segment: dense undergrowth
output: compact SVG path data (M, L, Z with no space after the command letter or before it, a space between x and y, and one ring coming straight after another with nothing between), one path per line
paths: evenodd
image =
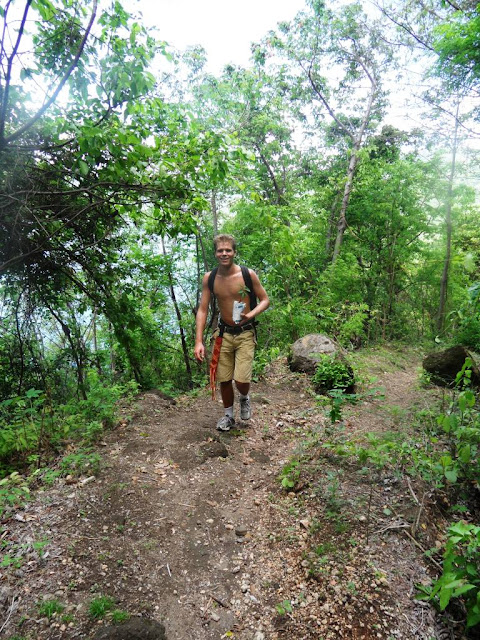
M464 620L467 638L477 638L480 620L480 528L478 524L480 512L480 462L479 458L480 438L480 410L477 390L470 385L472 361L468 359L456 378L455 388L446 391L439 406L399 413L397 427L387 432L374 432L355 434L345 427L345 415L352 410L350 405L365 399L365 391L346 394L342 388L330 391L327 395L317 397L317 401L324 406L331 426L317 432L299 449L301 453L287 463L278 478L285 490L290 491L307 483L311 466L324 458L340 469L346 465L355 468L362 478L376 478L380 473L424 487L424 494L433 503L442 505L443 516L450 522L443 534L443 548L426 549L425 555L432 568L432 580L430 585L418 585L416 598L429 601L440 611ZM394 354L383 353L391 363L395 362ZM367 394L381 394L381 389L370 389ZM420 384L429 385L429 381L423 377ZM418 535L413 525L411 531L414 537ZM317 376L324 376L324 365ZM361 354L356 362L363 366ZM359 387L366 388L365 381Z
M136 383L103 385L97 378L91 380L90 391L86 399L75 398L64 404L55 404L47 393L36 389L30 389L23 395L7 399L0 403L0 518L7 510L20 506L28 497L32 486L52 484L58 476L77 476L87 473L93 474L98 471L100 457L94 446L106 429L111 428L117 419L120 399L128 404L137 389Z

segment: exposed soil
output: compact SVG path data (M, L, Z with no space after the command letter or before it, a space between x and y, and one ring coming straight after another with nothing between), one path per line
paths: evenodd
M43 640L93 638L99 628L111 623L111 612L97 622L89 614L90 601L101 596L113 596L117 610L163 622L167 640L217 640L231 637L239 640L332 638L425 640L450 637L430 606L414 600L415 584L428 581L429 568L421 550L442 545L442 513L426 491L386 473L364 472L326 452L314 454L316 444L337 429L361 436L369 431L410 429L412 412L441 399L441 391L418 389L418 362L400 356L371 355L364 374L379 378L364 387L383 386L385 396L371 395L344 411L343 420L332 426L326 412L314 399L307 377L289 372L283 359L275 362L260 383L253 385L253 418L228 434L219 434L214 428L222 408L204 393L198 397L181 397L174 406L153 391L142 395L129 416L107 435L100 447L104 462L98 476L59 480L53 487L37 493L28 505L4 522L0 534L4 549L19 561L0 569L0 623L4 636ZM277 480L292 456L303 460L302 472L289 492ZM59 600L66 608L49 619L38 614L38 601ZM34 548L33 541L44 541L43 549Z

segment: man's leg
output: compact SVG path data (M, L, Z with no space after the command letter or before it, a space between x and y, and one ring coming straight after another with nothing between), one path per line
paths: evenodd
M222 400L224 407L224 416L218 420L216 428L220 431L228 431L236 424L233 416L234 412L234 394L232 380L221 382L220 385Z
M235 383L240 395L240 416L241 420L249 420L251 416L251 406L249 394L255 344L254 333L249 331L239 336L237 342L238 342L236 354L234 375Z
M236 386L239 392L240 408L240 420L249 420L251 417L251 406L249 392L250 387L250 383L241 383L236 381Z
M237 388L239 392L242 396L248 396L250 388L250 383L243 383L239 382L235 382ZM233 389L232 391L232 403L233 401ZM222 397L223 399L223 394Z
M219 382L221 395L224 408L224 415L217 421L217 430L222 431L227 431L234 426L235 422L234 417L234 394L232 381L234 369L234 360L233 335L224 334L217 371L217 378Z
M234 393L233 389L232 380L220 383L220 387L222 400L225 410L233 406L234 402ZM238 389L238 382L237 387Z

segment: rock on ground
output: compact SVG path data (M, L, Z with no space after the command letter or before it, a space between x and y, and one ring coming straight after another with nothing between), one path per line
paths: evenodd
M122 624L117 624L100 629L91 640L167 640L165 633L165 628L161 623L145 618L135 617Z
M472 370L472 383L477 385L480 384L480 373L472 355L463 345L456 345L445 350L433 352L426 355L423 360L423 368L433 376L435 382L450 386L455 382L456 375L462 368L465 362L466 358L470 357L474 363Z
M308 334L295 342L291 347L291 351L289 357L289 366L292 371L303 372L314 375L317 364L325 354L332 355L339 353L339 348L328 336L321 334Z

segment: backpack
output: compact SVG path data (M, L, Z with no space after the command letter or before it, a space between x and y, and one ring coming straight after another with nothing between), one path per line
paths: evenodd
M254 292L252 280L249 271L247 267L242 265L241 270L245 285L249 292L250 306L250 310L254 309L257 305L257 299ZM214 281L219 267L215 267L211 272L208 279L208 287L212 295L214 295L213 288L214 290Z

